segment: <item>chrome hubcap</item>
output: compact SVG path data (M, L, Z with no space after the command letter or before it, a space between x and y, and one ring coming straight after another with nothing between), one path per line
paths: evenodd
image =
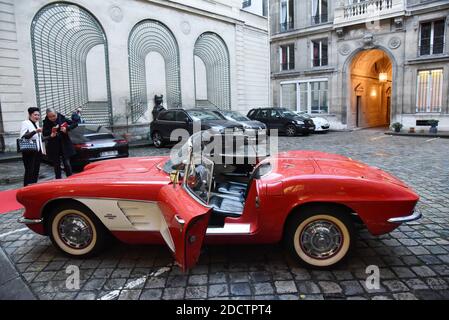
M291 127L288 127L287 130L287 134L290 135L294 135L295 131L295 129Z
M91 243L93 236L93 231L90 224L82 217L78 215L72 214L68 214L61 219L58 226L59 234L61 239L66 245L76 249L82 249L86 247Z
M343 235L339 227L330 221L324 220L318 220L312 222L305 227L300 236L300 244L306 254L311 257L317 259L326 259L332 257L341 249L343 242Z
M154 145L159 146L161 143L161 138L159 134L154 134L153 139L153 141Z

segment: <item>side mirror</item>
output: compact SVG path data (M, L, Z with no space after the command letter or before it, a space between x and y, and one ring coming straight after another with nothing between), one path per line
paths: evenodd
M179 170L174 170L170 172L170 180L171 182L174 186L178 184L179 182Z

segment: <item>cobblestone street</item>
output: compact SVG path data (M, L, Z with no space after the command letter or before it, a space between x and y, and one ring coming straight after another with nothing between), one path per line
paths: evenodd
M69 259L58 252L47 238L36 234L15 222L22 212L18 211L0 215L0 244L34 294L39 299L393 299L449 299L449 139L401 137L384 135L383 130L371 129L351 132L334 132L294 138L280 137L279 146L281 150L302 149L312 149L341 154L385 170L397 176L417 191L421 198L419 206L424 216L421 220L404 225L388 235L373 237L365 230L361 230L356 250L347 262L336 269L327 271L304 270L284 252L281 245L245 246L205 246L197 266L184 275L175 265L169 251L165 246L132 246L116 243L100 256L87 260L77 260ZM365 270L370 264L380 267L380 290L366 289L365 281L368 275ZM71 265L79 265L81 280L79 289L67 289L66 284L66 268ZM130 150L132 156L169 154L170 149L158 149L147 147ZM18 160L16 170L23 170L23 164ZM14 184L10 188L19 187Z

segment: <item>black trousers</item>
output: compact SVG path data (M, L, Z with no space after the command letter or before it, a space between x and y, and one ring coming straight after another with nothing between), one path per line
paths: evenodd
M64 171L67 177L68 177L72 175L72 168L70 163L70 159L65 157L66 156L62 155L53 160L53 164L54 168L55 176L56 179L61 179L62 175L61 168L61 159L64 166Z
M24 152L23 154L22 152L22 157L25 170L24 177L24 186L26 186L33 183L37 183L39 175L40 165L42 156L42 152Z

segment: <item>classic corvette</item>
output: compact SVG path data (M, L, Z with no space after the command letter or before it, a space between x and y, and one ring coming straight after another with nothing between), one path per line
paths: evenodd
M255 161L235 161L231 164L214 163L207 153L194 152L193 143L198 136L194 134L182 148L188 156L177 162L170 157L160 156L107 160L87 165L84 171L63 180L55 180L25 187L18 191L17 199L26 209L19 220L37 233L49 236L56 247L70 256L83 258L98 254L113 237L130 244L167 244L179 266L185 270L194 266L198 259L203 243L232 245L284 242L288 251L301 263L312 268L329 268L342 261L348 256L356 241L355 224L363 224L374 236L390 232L402 223L418 219L421 215L415 206L420 198L411 188L390 174L343 156L314 151L291 151L274 154Z

